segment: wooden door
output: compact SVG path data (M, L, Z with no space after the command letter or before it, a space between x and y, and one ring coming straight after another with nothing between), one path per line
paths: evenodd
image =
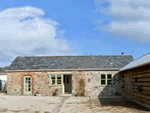
M71 90L71 75L65 75L65 92L69 92L70 94Z
M32 77L30 76L24 76L24 94L31 95L32 93Z

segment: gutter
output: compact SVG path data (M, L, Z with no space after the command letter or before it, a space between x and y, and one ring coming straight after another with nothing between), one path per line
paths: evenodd
M25 72L29 71L27 72L32 71L82 71L89 70L87 71L93 70L97 71L95 70L101 71L119 71L120 68L89 68L83 69L85 68L81 68L77 69L33 69L29 70L31 69L25 70L4 70L7 72Z
M7 73L0 73L0 75L7 75Z

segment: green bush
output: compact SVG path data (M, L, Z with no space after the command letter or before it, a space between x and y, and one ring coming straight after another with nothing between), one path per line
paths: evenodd
M59 89L55 89L55 92L59 91L57 90Z
M36 91L36 94L39 94L39 91Z
M85 92L85 79L81 78L79 82L79 84L80 96L83 96Z

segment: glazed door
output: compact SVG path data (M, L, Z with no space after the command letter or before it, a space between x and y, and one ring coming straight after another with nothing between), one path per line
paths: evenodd
M71 93L71 75L65 75L65 92Z
M24 94L26 94L31 95L32 93L32 77L30 76L24 76Z

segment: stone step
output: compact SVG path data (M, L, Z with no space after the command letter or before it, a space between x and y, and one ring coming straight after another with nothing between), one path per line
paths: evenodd
M71 97L73 95L71 94L64 94L60 95L60 97Z

